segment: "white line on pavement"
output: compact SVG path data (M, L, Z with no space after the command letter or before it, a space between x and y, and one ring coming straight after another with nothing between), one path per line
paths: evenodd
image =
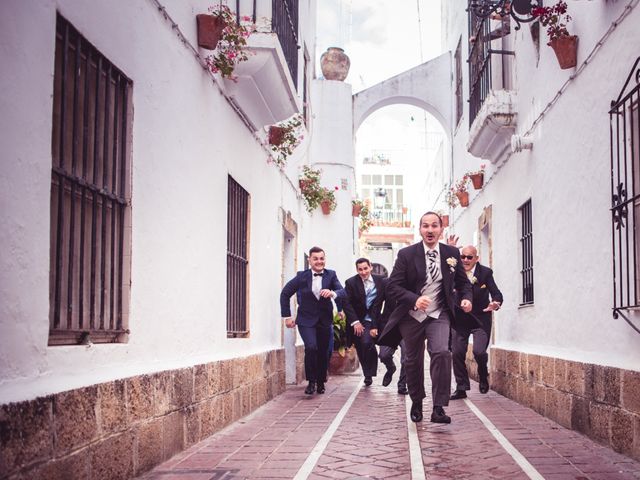
M335 433L360 390L363 384L363 380L361 379L356 386L353 392L343 406L327 429L324 434L316 444L304 463L295 475L294 480L306 480L313 470L317 462Z
M422 459L422 454L419 442L416 425L410 418L410 412L412 401L408 395L405 397L406 401L406 414L408 429L409 448L411 464L411 476L412 480L426 480L424 469L424 465Z
M528 461L507 439L487 417L467 398L464 401L473 413L482 421L485 426L501 445L511 456L529 478L533 480L544 480L544 478Z

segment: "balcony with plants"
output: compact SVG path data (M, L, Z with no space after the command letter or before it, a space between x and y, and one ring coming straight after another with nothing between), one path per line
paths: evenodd
M298 29L298 0L240 0L228 6L221 3L215 3L207 11L197 15L198 43L199 47L212 51L206 55L206 63L210 70L221 77L225 92L256 131L267 125L276 124L301 111L301 103L297 91L299 46Z

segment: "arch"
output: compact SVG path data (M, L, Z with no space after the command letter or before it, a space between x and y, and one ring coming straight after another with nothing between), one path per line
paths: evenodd
M449 140L451 140L452 124L452 87L451 52L446 52L438 57L359 92L353 96L353 129L355 133L365 119L378 109L395 104L407 104L423 108L437 119L441 124Z

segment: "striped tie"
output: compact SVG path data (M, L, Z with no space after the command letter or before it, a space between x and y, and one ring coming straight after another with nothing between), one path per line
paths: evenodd
M435 251L432 250L427 252L428 264L428 269L432 282L436 281L439 275L439 271L436 264L436 260L437 256Z

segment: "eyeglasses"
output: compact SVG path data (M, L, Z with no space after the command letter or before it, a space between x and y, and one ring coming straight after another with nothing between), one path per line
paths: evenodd
M461 259L473 260L475 257L476 256L470 255L461 255Z

